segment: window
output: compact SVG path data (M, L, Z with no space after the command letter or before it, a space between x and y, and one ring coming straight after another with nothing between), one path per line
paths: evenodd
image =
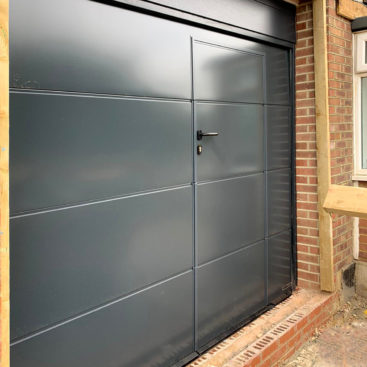
M355 71L354 78L354 117L355 121L354 144L354 179L367 181L367 30L360 33L354 34L354 73Z
M360 115L361 121L361 137L362 141L361 146L361 168L363 169L367 169L367 152L366 154L367 148L367 94L367 77L362 77L360 81L361 87L361 117Z

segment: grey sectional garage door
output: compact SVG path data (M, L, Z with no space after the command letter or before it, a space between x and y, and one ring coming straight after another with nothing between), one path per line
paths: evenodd
M281 295L291 282L291 118L289 51L124 9L86 0L13 0L11 4L11 163L11 367L73 367L168 366L189 360ZM201 137L198 131L215 134Z

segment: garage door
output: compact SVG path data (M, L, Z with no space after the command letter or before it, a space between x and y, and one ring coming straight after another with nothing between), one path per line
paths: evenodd
M291 119L289 50L270 46L88 0L16 0L11 2L11 124L10 128L11 218L11 367L72 367L169 366L190 360L282 295L291 283Z

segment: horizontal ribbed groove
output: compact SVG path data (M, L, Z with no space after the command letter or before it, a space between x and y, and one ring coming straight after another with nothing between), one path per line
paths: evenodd
M248 249L251 247L252 247L259 244L264 241L263 237L262 239L256 240L256 241L249 244L244 245L239 249L234 250L221 256L214 259L208 261L197 266L198 269L210 264L221 260L237 253L239 253Z
M268 240L281 234L286 233L290 231L292 229L290 225L288 225L290 226L285 229L281 230L281 231L270 234L267 236L265 236L265 239Z
M291 167L289 166L285 166L283 167L279 167L270 169L266 169L266 172L283 171L291 170Z
M70 96L90 98L120 99L147 101L175 102L183 102L190 103L194 100L190 98L159 97L155 96L145 96L131 95L119 94L99 93L76 91L57 90L22 88L9 88L11 94L36 94L43 95L66 96ZM200 103L207 104L205 103L231 105L237 104L240 105L259 105L268 106L291 107L291 105L287 104L275 104L263 102L238 102L215 100L208 100L194 99L195 103Z
M80 313L59 321L53 324L33 332L25 336L20 337L13 340L10 344L10 346L13 346L47 332L69 323L81 318L89 315L99 311L120 302L144 292L157 286L161 285L193 271L191 267L190 269L168 277L155 282L148 285L134 290L134 291L124 294L124 295L114 299L106 301L105 303L99 305L83 311Z
M205 184L232 180L245 178L247 177L273 172L286 172L292 169L290 168L292 167L280 167L282 168L277 168L269 170L268 169L264 170L257 171L253 171L246 174L224 178L213 179L209 180L204 180L195 182L195 184L199 185L203 185Z
M39 208L32 210L24 212L15 213L10 215L10 219L14 219L32 215L43 214L49 212L57 211L66 210L89 205L101 204L106 202L120 200L126 198L148 195L148 194L174 190L189 187L194 183L184 183L184 184L147 190L109 197L80 202L74 202L68 203L64 205L48 207L44 208ZM291 168L281 168L279 169L270 170L262 171L257 171L249 173L244 175L205 181L193 182L199 186L212 183L228 181L239 179L241 179L252 176L263 174L267 172L280 171L287 171Z
M34 215L45 214L51 212L66 210L92 205L96 205L114 201L147 195L152 194L177 190L190 187L192 186L191 182L186 184L169 187L143 191L139 192L131 193L124 195L117 196L90 201L75 203L70 203L67 205L54 207L44 208L37 209L33 211L25 212L11 215L9 219L15 219Z
M257 172L253 172L243 175L239 176L235 176L226 178L222 178L213 180L201 181L195 182L195 184L199 186L212 183L228 181L239 179L241 179L253 176L258 175L264 174L265 171L255 171Z
M147 101L153 101L189 102L193 101L189 98L181 98L165 97L143 96L139 96L119 94L97 93L90 92L72 91L55 90L41 89L30 89L14 88L10 88L10 92L14 94L37 94L44 95L67 96L85 97L94 98L121 99L127 99Z
M292 106L289 104L276 104L268 103L264 101L260 102L252 102L238 101L236 102L232 101L214 100L210 100L200 99L194 98L194 101L199 104L210 104L229 105L252 105L269 106L273 106L286 107L290 108Z

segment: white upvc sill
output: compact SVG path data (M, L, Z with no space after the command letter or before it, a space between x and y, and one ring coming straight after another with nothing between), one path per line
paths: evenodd
M364 174L357 173L353 175L352 176L352 180L355 181L367 181L367 172Z

